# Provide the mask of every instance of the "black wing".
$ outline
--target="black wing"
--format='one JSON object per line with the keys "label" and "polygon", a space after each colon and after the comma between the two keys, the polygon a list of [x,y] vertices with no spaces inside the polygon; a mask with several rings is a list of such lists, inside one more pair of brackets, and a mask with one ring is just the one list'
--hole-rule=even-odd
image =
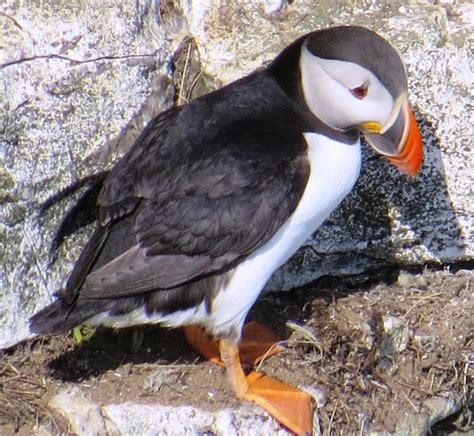
{"label": "black wing", "polygon": [[105,298],[130,295],[160,289],[168,289],[217,271],[224,271],[269,240],[294,211],[304,189],[309,173],[305,142],[300,129],[294,128],[297,115],[278,86],[268,77],[261,75],[255,83],[251,77],[203,97],[184,107],[172,109],[156,118],[145,130],[131,149],[113,169],[105,181],[99,200],[101,228],[99,234],[107,233],[107,238],[96,257],[97,247],[80,258],[94,258],[93,271],[81,281],[68,283],[69,292],[79,292],[80,298]]}

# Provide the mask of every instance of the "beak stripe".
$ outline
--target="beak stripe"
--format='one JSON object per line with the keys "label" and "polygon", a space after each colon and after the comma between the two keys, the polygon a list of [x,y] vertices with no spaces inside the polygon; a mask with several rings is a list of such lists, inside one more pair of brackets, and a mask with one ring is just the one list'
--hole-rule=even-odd
{"label": "beak stripe", "polygon": [[400,154],[391,157],[387,157],[388,160],[395,165],[402,171],[412,176],[416,175],[420,169],[423,157],[422,139],[414,116],[412,111],[408,108],[407,112],[408,130],[407,138],[402,146]]}

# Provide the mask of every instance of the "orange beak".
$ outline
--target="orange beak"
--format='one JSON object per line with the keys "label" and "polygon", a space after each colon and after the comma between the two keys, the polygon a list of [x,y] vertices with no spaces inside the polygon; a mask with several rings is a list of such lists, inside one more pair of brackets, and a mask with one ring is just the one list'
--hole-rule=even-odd
{"label": "orange beak", "polygon": [[399,154],[392,157],[387,156],[387,160],[399,168],[403,172],[411,176],[416,176],[421,166],[423,155],[422,139],[413,113],[410,108],[408,108],[406,118],[408,118],[407,133],[405,141],[402,145]]}
{"label": "orange beak", "polygon": [[377,133],[378,124],[369,122],[361,126],[365,138],[375,151],[382,155],[402,172],[411,176],[416,176],[420,169],[423,157],[423,152],[422,139],[415,118],[407,100],[400,106],[400,110],[393,124],[382,133]]}

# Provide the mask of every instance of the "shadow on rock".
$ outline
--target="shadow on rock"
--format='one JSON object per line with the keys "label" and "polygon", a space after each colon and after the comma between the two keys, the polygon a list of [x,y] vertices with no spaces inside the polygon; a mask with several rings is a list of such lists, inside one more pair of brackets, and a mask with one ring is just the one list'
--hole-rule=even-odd
{"label": "shadow on rock", "polygon": [[[426,118],[418,112],[418,121],[423,138],[425,154],[423,166],[417,178],[410,178],[400,173],[390,165],[381,162],[379,157],[375,156],[368,147],[364,147],[364,161],[362,165],[362,173],[354,191],[316,234],[312,246],[314,261],[313,268],[325,271],[333,268],[337,271],[355,273],[385,266],[404,266],[431,264],[446,264],[459,262],[466,258],[466,243],[449,190],[440,147],[434,128]],[[357,241],[346,249],[343,243],[331,245],[331,227],[341,227],[336,236],[341,240]],[[317,249],[320,239],[322,250]],[[375,183],[374,180],[383,180],[383,183]]]}

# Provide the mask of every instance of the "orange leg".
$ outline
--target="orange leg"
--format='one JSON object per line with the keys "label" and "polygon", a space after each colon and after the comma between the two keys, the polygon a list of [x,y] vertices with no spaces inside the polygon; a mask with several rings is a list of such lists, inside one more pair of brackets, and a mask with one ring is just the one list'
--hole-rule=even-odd
{"label": "orange leg", "polygon": [[[211,341],[198,327],[186,327],[186,335],[191,345],[212,362],[225,366],[231,387],[237,397],[254,402],[265,410],[280,422],[298,435],[310,435],[312,430],[312,408],[311,397],[305,393],[261,373],[253,371],[246,377],[243,371],[239,354],[243,355],[236,342],[224,339],[219,342]],[[269,331],[268,328],[254,323],[247,330],[247,340],[251,345],[243,347],[248,362],[254,363],[266,355],[276,354],[282,348],[267,352],[275,342],[276,336],[273,332],[273,343],[264,332],[264,344],[258,345],[258,340],[249,338],[249,333]],[[244,333],[242,342],[245,342]]]}
{"label": "orange leg", "polygon": [[[265,358],[271,357],[284,349],[278,343],[281,339],[270,328],[257,322],[251,321],[244,326],[239,346],[240,361],[244,363],[255,365]],[[218,341],[211,340],[200,327],[194,326],[186,326],[185,333],[189,344],[200,354],[210,361],[220,366],[224,366],[220,353]]]}

